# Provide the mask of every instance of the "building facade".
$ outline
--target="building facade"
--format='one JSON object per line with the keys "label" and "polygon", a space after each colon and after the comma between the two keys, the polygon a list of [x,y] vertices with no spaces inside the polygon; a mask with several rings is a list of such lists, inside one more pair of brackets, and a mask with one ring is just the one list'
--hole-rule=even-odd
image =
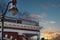
{"label": "building facade", "polygon": [[[14,18],[6,17],[4,23],[4,31],[3,35],[4,39],[11,40],[40,40],[40,29],[41,29],[38,24],[37,22],[33,21],[31,21],[23,19],[18,19]],[[0,36],[1,34],[1,25],[2,25],[0,20]],[[1,35],[0,37],[1,39]]]}

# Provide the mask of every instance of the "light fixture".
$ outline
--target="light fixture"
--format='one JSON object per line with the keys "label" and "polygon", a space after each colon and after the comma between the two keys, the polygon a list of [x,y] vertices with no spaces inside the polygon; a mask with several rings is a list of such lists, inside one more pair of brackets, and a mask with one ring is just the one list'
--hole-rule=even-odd
{"label": "light fixture", "polygon": [[9,8],[8,9],[11,13],[11,15],[16,15],[18,11],[18,9],[16,7],[16,2],[12,1],[11,2],[9,5]]}

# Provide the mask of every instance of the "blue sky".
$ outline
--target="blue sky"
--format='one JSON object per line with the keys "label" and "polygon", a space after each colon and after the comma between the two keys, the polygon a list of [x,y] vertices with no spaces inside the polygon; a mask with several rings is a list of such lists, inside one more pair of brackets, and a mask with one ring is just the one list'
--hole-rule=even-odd
{"label": "blue sky", "polygon": [[[39,15],[43,18],[39,18],[42,19],[40,21],[40,25],[42,25],[45,29],[44,30],[48,29],[48,27],[50,31],[60,32],[60,0],[17,0],[17,4],[16,5],[19,11],[20,12],[21,12],[20,16],[22,16],[26,15],[27,17],[28,14],[32,14],[30,15],[34,14],[35,16],[34,17],[40,16]],[[8,1],[9,0],[4,0],[4,2],[7,6]],[[7,15],[5,15],[11,17],[11,14],[10,16],[9,12],[7,12]],[[24,12],[28,12],[26,14],[22,15]],[[13,16],[12,17],[17,17],[18,13],[17,15]],[[0,0],[1,3],[2,0]],[[39,19],[38,17],[37,21]],[[33,19],[32,17],[31,20]],[[34,20],[36,20],[35,18]],[[38,16],[36,16],[36,15],[37,15]]]}
{"label": "blue sky", "polygon": [[[59,26],[60,22],[60,0],[21,0],[19,1],[17,0],[17,7],[19,10],[19,11],[23,12],[28,11],[30,13],[34,14],[38,14],[39,15],[44,13],[45,15],[46,13],[46,17],[41,20],[44,20],[44,22],[47,21],[52,21],[56,22],[54,26],[55,28],[55,30],[59,31],[60,25]],[[53,24],[52,23],[52,25],[53,25]],[[49,24],[49,26],[50,26],[50,25]]]}

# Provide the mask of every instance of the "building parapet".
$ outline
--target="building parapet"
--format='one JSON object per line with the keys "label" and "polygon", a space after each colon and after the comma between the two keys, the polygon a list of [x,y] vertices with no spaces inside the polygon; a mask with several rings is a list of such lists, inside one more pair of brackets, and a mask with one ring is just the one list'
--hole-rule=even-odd
{"label": "building parapet", "polygon": [[[4,22],[4,27],[8,27],[19,28],[28,29],[39,30],[42,28],[38,26],[29,25],[17,23],[8,22]],[[1,23],[0,21],[0,25],[1,27]]]}

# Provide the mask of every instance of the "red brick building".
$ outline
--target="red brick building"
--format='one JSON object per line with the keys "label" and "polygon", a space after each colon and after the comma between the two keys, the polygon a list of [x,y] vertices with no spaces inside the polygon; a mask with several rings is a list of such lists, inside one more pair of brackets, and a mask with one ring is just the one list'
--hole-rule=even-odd
{"label": "red brick building", "polygon": [[[4,23],[4,31],[3,35],[4,39],[11,40],[40,40],[40,28],[38,24],[38,22],[26,20],[24,19],[18,19],[14,18],[6,17]],[[0,23],[0,28],[1,26],[1,21]],[[1,28],[0,30],[1,32]]]}

